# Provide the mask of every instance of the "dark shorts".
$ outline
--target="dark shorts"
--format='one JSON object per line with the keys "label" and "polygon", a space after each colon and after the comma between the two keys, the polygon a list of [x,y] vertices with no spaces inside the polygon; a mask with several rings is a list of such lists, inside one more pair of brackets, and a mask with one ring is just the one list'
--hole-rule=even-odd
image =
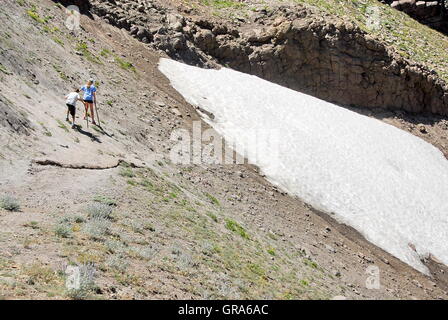
{"label": "dark shorts", "polygon": [[82,100],[86,103],[94,104],[93,103],[93,101],[91,100]]}
{"label": "dark shorts", "polygon": [[74,116],[75,116],[76,112],[76,110],[75,106],[68,104],[67,105],[68,109],[71,115]]}

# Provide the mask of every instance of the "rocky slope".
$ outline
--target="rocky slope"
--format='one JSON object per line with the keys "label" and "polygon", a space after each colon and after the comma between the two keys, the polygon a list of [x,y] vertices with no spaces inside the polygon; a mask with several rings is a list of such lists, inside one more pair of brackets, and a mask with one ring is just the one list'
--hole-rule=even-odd
{"label": "rocky slope", "polygon": [[[341,295],[351,299],[447,299],[445,269],[429,258],[433,278],[424,276],[366,241],[353,230],[337,223],[330,217],[285,194],[264,180],[252,165],[175,165],[170,160],[170,151],[176,143],[169,138],[175,128],[191,131],[194,120],[200,120],[194,107],[186,103],[157,70],[159,58],[166,55],[130,35],[128,31],[112,26],[94,14],[81,16],[82,32],[75,34],[65,28],[66,10],[52,1],[8,0],[0,6],[0,23],[4,26],[0,31],[0,203],[0,298],[24,298],[173,299],[178,298],[329,299]],[[65,121],[64,95],[93,76],[99,83],[101,128],[89,125],[78,115],[78,128],[74,130]],[[445,145],[444,119],[409,115],[386,114],[382,112],[370,114],[414,131],[435,144]],[[65,288],[66,266],[70,265],[95,266],[94,284],[74,292]],[[378,290],[366,287],[367,271],[370,266],[379,267],[381,285]],[[203,55],[202,51],[197,51],[203,64],[212,63],[214,59]],[[425,134],[413,123],[425,123]]]}

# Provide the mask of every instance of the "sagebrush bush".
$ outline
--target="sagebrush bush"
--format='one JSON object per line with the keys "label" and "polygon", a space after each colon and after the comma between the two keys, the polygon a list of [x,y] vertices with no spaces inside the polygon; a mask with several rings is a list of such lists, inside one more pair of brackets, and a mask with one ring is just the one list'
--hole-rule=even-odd
{"label": "sagebrush bush", "polygon": [[121,253],[126,251],[126,247],[122,242],[115,240],[109,240],[107,241],[106,241],[105,245],[108,251],[109,252],[113,254]]}
{"label": "sagebrush bush", "polygon": [[138,247],[134,247],[130,249],[132,250],[131,251],[140,258],[144,260],[149,260],[153,259],[156,255],[158,251],[157,248],[147,247],[142,248]]}
{"label": "sagebrush bush", "polygon": [[96,240],[103,240],[103,238],[110,230],[110,223],[111,222],[106,219],[102,218],[95,217],[97,218],[93,218],[86,223],[84,227],[84,231],[91,239]]}
{"label": "sagebrush bush", "polygon": [[118,254],[113,254],[115,255],[110,255],[106,262],[106,265],[111,268],[115,270],[123,273],[127,270],[128,266],[128,264],[124,257],[122,255]]}
{"label": "sagebrush bush", "polygon": [[66,223],[59,223],[55,228],[55,234],[60,237],[64,238],[68,238],[71,237],[72,233],[72,228],[70,224]]}
{"label": "sagebrush bush", "polygon": [[11,196],[8,195],[4,195],[0,197],[0,207],[6,210],[11,211],[18,211],[20,210],[20,206],[18,200],[15,198]]}
{"label": "sagebrush bush", "polygon": [[69,298],[76,300],[83,300],[87,298],[95,285],[95,278],[96,270],[94,265],[90,263],[82,264],[77,266],[79,273],[79,287],[73,288],[68,288],[66,293]]}
{"label": "sagebrush bush", "polygon": [[98,218],[101,219],[111,219],[112,217],[112,208],[108,205],[101,203],[96,202],[89,205],[86,210],[90,218],[94,219]]}

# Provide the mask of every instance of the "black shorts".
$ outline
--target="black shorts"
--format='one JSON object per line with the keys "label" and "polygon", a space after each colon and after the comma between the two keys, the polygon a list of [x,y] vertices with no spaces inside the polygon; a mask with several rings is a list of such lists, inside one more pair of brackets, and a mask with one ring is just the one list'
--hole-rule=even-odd
{"label": "black shorts", "polygon": [[93,101],[91,100],[82,100],[86,103],[94,104],[93,103]]}
{"label": "black shorts", "polygon": [[68,104],[67,105],[68,109],[71,115],[74,117],[76,113],[76,109],[75,106]]}

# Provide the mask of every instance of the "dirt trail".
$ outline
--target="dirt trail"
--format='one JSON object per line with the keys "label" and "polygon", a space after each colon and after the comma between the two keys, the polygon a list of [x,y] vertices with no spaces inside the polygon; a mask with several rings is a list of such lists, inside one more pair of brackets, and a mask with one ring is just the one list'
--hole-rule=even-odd
{"label": "dirt trail", "polygon": [[[307,205],[279,191],[260,176],[255,167],[249,165],[179,166],[170,163],[169,154],[176,142],[169,139],[174,129],[191,129],[192,121],[200,119],[194,108],[186,103],[156,68],[161,54],[97,17],[81,17],[83,32],[75,37],[64,28],[64,10],[50,1],[28,1],[22,6],[11,0],[0,8],[0,23],[6,27],[0,31],[0,62],[10,73],[0,75],[0,97],[19,115],[19,125],[27,129],[22,133],[1,125],[0,195],[8,194],[18,199],[20,212],[0,211],[0,297],[10,298],[57,299],[71,297],[66,290],[61,266],[68,264],[94,263],[97,270],[95,285],[87,294],[91,298],[130,299],[222,298],[239,299],[328,299],[340,295],[353,299],[447,299],[447,294],[437,283],[363,240],[355,233],[349,234],[330,218],[319,215]],[[105,132],[83,124],[81,132],[68,129],[61,120],[65,117],[64,94],[90,77],[99,80],[100,113]],[[91,205],[101,203],[112,208],[112,217],[100,225],[91,216]],[[366,284],[368,266],[379,266],[381,285],[379,289],[367,289]],[[27,12],[34,2],[39,17],[53,16],[46,24],[33,19]]]}

